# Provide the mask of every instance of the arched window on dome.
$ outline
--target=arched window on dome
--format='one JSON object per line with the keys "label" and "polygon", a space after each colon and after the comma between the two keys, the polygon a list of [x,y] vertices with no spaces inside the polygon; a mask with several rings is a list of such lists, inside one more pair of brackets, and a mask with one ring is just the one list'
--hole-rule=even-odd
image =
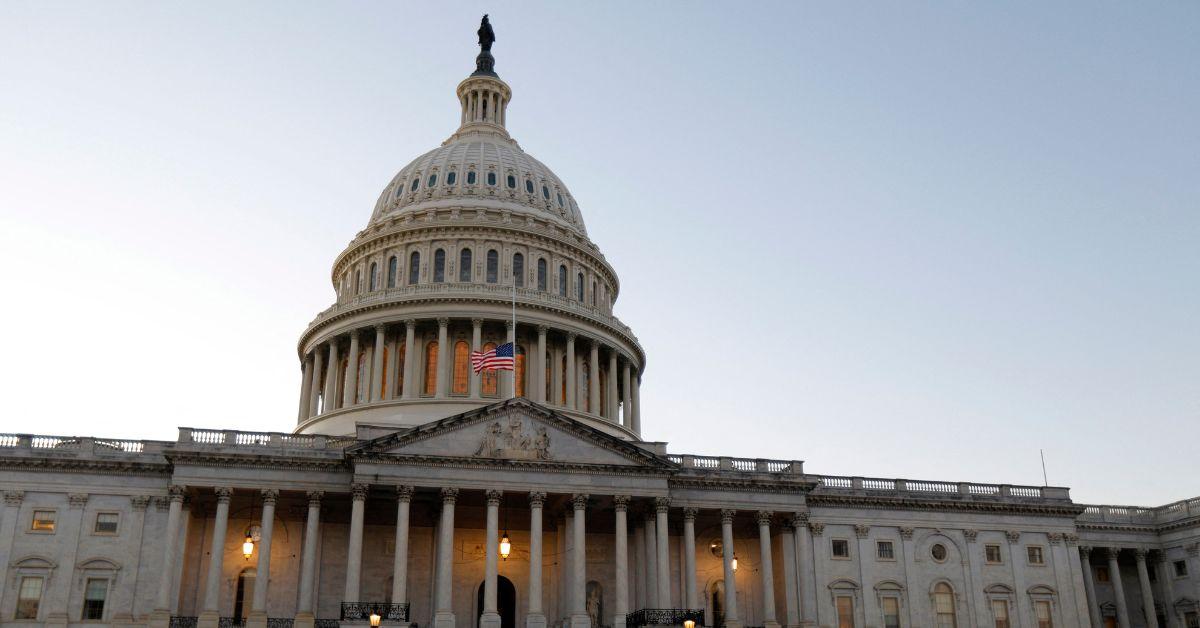
{"label": "arched window on dome", "polygon": [[541,189],[543,197],[545,200],[549,200],[550,196],[548,187],[544,184]]}
{"label": "arched window on dome", "polygon": [[397,345],[396,366],[396,385],[392,397],[397,398],[403,394],[405,381],[404,382],[406,351],[406,341],[401,340]]}
{"label": "arched window on dome", "polygon": [[527,178],[525,181],[525,189],[528,194],[534,194],[534,186],[533,181]]}
{"label": "arched window on dome", "polygon": [[546,291],[547,287],[547,266],[545,258],[539,258],[537,264],[537,289],[540,291]]}
{"label": "arched window on dome", "polygon": [[514,253],[512,263],[512,269],[515,285],[517,287],[524,287],[524,257],[522,253]]}
{"label": "arched window on dome", "polygon": [[507,187],[510,189],[515,189],[517,186],[516,181],[516,177],[510,173],[506,178]]}
{"label": "arched window on dome", "polygon": [[378,289],[378,284],[377,280],[378,274],[378,270],[377,263],[372,262],[370,266],[369,277],[369,290],[373,292]]}
{"label": "arched window on dome", "polygon": [[391,256],[388,261],[387,280],[387,288],[396,288],[396,283],[398,268],[398,258],[395,256]]}
{"label": "arched window on dome", "polygon": [[[499,372],[494,370],[485,370],[480,373],[481,379],[481,391],[484,396],[496,396],[498,393],[498,388]],[[494,350],[497,345],[493,342],[489,342],[484,345],[482,349],[484,353]]]}
{"label": "arched window on dome", "polygon": [[558,194],[557,192],[557,202],[559,207],[561,208],[564,206],[563,197],[560,191]]}
{"label": "arched window on dome", "polygon": [[560,265],[558,274],[559,294],[562,297],[566,297],[568,288],[567,289],[568,282],[566,265]]}
{"label": "arched window on dome", "polygon": [[936,585],[933,590],[933,598],[935,614],[935,624],[936,628],[956,628],[955,596],[952,588],[946,582],[941,582]]}
{"label": "arched window on dome", "polygon": [[472,252],[470,248],[465,248],[460,251],[459,276],[459,282],[470,282],[472,278]]}
{"label": "arched window on dome", "polygon": [[414,250],[410,255],[408,273],[408,285],[415,285],[419,283],[420,253]]}
{"label": "arched window on dome", "polygon": [[495,186],[497,180],[495,172],[487,172],[487,185],[491,186]]}
{"label": "arched window on dome", "polygon": [[515,360],[515,369],[514,373],[515,381],[515,392],[517,397],[526,397],[526,367],[527,363],[526,354],[526,350],[524,346],[518,345]]}
{"label": "arched window on dome", "polygon": [[440,283],[444,282],[445,276],[445,250],[438,248],[434,254],[434,260],[433,283]]}
{"label": "arched window on dome", "polygon": [[591,305],[594,307],[597,303],[597,283],[593,280],[591,288]]}
{"label": "arched window on dome", "polygon": [[476,172],[473,170],[467,171],[466,180],[467,185],[474,185],[476,182]]}
{"label": "arched window on dome", "polygon": [[469,344],[465,341],[461,340],[455,343],[454,352],[452,389],[451,392],[458,395],[467,395],[469,387]]}
{"label": "arched window on dome", "polygon": [[451,186],[455,185],[456,181],[456,172],[452,170],[447,173],[446,178],[446,185]]}
{"label": "arched window on dome", "polygon": [[432,188],[436,186],[437,178],[437,173],[432,174],[428,177],[427,186],[428,188]]}
{"label": "arched window on dome", "polygon": [[412,180],[410,187],[410,191],[414,191],[418,189],[419,183],[419,175]]}
{"label": "arched window on dome", "polygon": [[578,273],[576,280],[576,295],[577,299],[582,303],[584,300],[584,277],[582,273]]}
{"label": "arched window on dome", "polygon": [[354,287],[355,295],[361,294],[363,286],[362,287],[361,270],[357,269],[355,271]]}
{"label": "arched window on dome", "polygon": [[486,283],[497,283],[498,279],[498,252],[492,248],[486,255]]}
{"label": "arched window on dome", "polygon": [[425,359],[423,395],[430,396],[436,394],[437,388],[438,356],[438,341],[429,341],[426,346]]}

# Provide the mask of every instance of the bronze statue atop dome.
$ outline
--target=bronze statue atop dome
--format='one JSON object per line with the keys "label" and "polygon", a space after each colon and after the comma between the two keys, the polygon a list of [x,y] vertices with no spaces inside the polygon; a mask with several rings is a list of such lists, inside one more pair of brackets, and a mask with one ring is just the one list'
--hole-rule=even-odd
{"label": "bronze statue atop dome", "polygon": [[496,41],[495,35],[486,13],[482,18],[480,27],[477,32],[479,39],[479,44],[483,52],[490,52],[492,44]]}
{"label": "bronze statue atop dome", "polygon": [[476,59],[476,70],[473,75],[497,76],[494,71],[494,65],[495,61],[490,51],[492,44],[497,40],[487,15],[486,13],[482,18],[480,26],[477,32],[481,49]]}

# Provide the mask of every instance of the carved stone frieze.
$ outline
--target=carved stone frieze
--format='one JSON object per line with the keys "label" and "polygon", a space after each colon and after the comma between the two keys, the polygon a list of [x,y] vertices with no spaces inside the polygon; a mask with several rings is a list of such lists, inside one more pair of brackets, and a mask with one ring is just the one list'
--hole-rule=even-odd
{"label": "carved stone frieze", "polygon": [[1005,536],[1010,544],[1014,544],[1018,543],[1021,535],[1020,531],[1010,530],[1005,532]]}
{"label": "carved stone frieze", "polygon": [[4,500],[6,505],[11,506],[18,506],[22,503],[25,493],[21,490],[4,491]]}
{"label": "carved stone frieze", "polygon": [[825,524],[821,522],[810,521],[808,525],[811,533],[814,536],[822,536],[825,528]]}
{"label": "carved stone frieze", "polygon": [[550,452],[550,438],[545,427],[538,425],[533,426],[532,433],[526,426],[523,418],[514,414],[509,417],[505,427],[498,421],[493,422],[487,429],[474,454],[476,457],[525,460],[547,461],[552,459]]}
{"label": "carved stone frieze", "polygon": [[870,525],[860,524],[854,525],[854,530],[857,538],[868,538],[870,530]]}
{"label": "carved stone frieze", "polygon": [[912,540],[915,531],[913,527],[903,526],[899,528],[899,533],[902,539],[907,540]]}

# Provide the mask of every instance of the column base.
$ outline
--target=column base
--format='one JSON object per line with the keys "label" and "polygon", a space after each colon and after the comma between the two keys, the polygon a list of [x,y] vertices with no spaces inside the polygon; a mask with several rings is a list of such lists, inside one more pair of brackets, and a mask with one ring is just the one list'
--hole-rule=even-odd
{"label": "column base", "polygon": [[[303,611],[297,613],[294,619],[293,628],[314,628],[315,622],[315,618],[314,613]],[[201,625],[196,628],[206,628],[205,626]]]}
{"label": "column base", "polygon": [[245,628],[266,628],[267,624],[267,616],[266,611],[252,611],[248,614],[245,625]]}
{"label": "column base", "polygon": [[496,612],[485,612],[480,615],[479,622],[479,628],[501,628],[502,622],[500,615]]}
{"label": "column base", "polygon": [[591,628],[590,616],[586,614],[571,614],[569,621],[570,628]]}
{"label": "column base", "polygon": [[781,628],[781,624],[776,621],[765,621],[762,628]]}
{"label": "column base", "polygon": [[150,613],[146,626],[149,628],[169,628],[170,620],[170,611],[164,610],[155,610]]}
{"label": "column base", "polygon": [[115,613],[112,618],[112,625],[130,625],[134,624],[133,616],[129,613],[122,612],[120,613]]}
{"label": "column base", "polygon": [[724,628],[742,628],[743,624],[741,620],[736,618],[732,619],[726,618],[723,625]]}
{"label": "column base", "polygon": [[528,614],[526,618],[526,628],[547,628],[547,619],[543,613],[536,613],[534,614]]}
{"label": "column base", "polygon": [[[197,628],[218,628],[219,624],[219,612],[215,611],[202,611],[197,619]],[[312,628],[311,623],[308,628]]]}
{"label": "column base", "polygon": [[455,614],[451,611],[437,611],[433,620],[433,628],[455,628]]}

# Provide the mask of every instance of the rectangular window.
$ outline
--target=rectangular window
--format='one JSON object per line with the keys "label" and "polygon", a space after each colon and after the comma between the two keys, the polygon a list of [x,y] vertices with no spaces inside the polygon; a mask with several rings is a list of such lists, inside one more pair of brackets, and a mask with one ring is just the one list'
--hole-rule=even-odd
{"label": "rectangular window", "polygon": [[86,585],[82,618],[85,620],[102,620],[104,617],[104,610],[106,598],[108,590],[108,579],[88,578]]}
{"label": "rectangular window", "polygon": [[854,628],[854,605],[852,596],[837,596],[836,602],[838,621],[838,628]]}
{"label": "rectangular window", "polygon": [[94,533],[101,535],[114,535],[118,533],[119,513],[97,513],[94,528]]}
{"label": "rectangular window", "polygon": [[843,539],[833,539],[831,546],[832,556],[835,558],[849,558],[850,556],[848,541]]}
{"label": "rectangular window", "polygon": [[1031,565],[1044,565],[1043,547],[1039,546],[1027,546],[1027,553],[1028,563]]}
{"label": "rectangular window", "polygon": [[885,560],[889,561],[895,559],[894,546],[892,541],[877,541],[877,558],[880,560]]}
{"label": "rectangular window", "polygon": [[52,510],[34,510],[32,519],[31,530],[41,532],[54,532],[56,525],[56,511]]}
{"label": "rectangular window", "polygon": [[995,628],[1009,628],[1008,603],[1006,600],[993,600],[991,603],[992,612],[995,624]]}
{"label": "rectangular window", "polygon": [[899,598],[890,597],[884,597],[883,602],[884,628],[900,628]]}
{"label": "rectangular window", "polygon": [[1101,582],[1105,583],[1110,582],[1110,577],[1108,568],[1105,566],[1096,566],[1095,569],[1095,579],[1097,582]]}
{"label": "rectangular window", "polygon": [[1193,612],[1188,612],[1185,616],[1186,628],[1200,628],[1200,614]]}
{"label": "rectangular window", "polygon": [[994,564],[999,564],[1003,562],[1002,558],[1001,549],[999,545],[988,544],[990,545],[985,545],[985,559],[987,563]]}
{"label": "rectangular window", "polygon": [[1173,565],[1175,577],[1182,578],[1188,576],[1187,562],[1183,560],[1174,561]]}
{"label": "rectangular window", "polygon": [[43,578],[27,576],[22,578],[19,590],[15,615],[14,619],[37,619],[42,594]]}
{"label": "rectangular window", "polygon": [[1051,607],[1049,601],[1041,600],[1035,602],[1035,613],[1038,628],[1053,628],[1053,624],[1051,616]]}

